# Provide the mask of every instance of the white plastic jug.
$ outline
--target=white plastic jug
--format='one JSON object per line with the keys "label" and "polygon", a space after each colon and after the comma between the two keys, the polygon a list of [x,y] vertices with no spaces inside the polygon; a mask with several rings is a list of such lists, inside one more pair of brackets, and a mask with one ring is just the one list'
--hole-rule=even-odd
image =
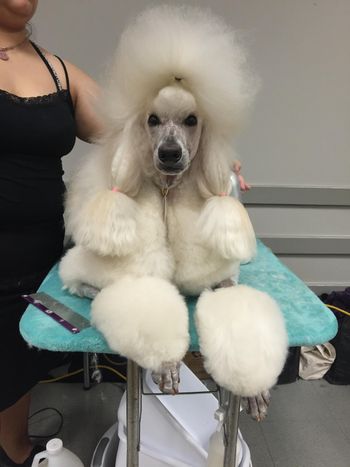
{"label": "white plastic jug", "polygon": [[224,464],[224,456],[225,452],[224,450],[223,435],[223,431],[215,431],[210,438],[209,443],[208,456],[207,463],[207,467],[222,467]]}
{"label": "white plastic jug", "polygon": [[57,438],[49,441],[46,446],[46,450],[40,453],[36,454],[33,460],[32,467],[40,467],[39,461],[43,459],[47,459],[47,466],[50,467],[84,467],[84,466],[80,459],[73,453],[67,449],[63,447],[63,441]]}

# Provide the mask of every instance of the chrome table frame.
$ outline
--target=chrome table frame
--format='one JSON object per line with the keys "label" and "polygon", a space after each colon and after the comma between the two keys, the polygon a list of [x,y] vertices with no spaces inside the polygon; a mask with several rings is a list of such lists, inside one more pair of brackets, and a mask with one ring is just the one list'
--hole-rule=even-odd
{"label": "chrome table frame", "polygon": [[[140,398],[142,397],[141,388],[141,368],[134,362],[128,359],[127,366],[127,393],[126,391],[127,401],[127,467],[139,467],[140,435],[140,424],[141,420],[140,405]],[[240,397],[232,394],[226,391],[223,391],[226,406],[225,435],[224,443],[225,449],[224,463],[223,467],[236,467],[236,453],[240,407]]]}

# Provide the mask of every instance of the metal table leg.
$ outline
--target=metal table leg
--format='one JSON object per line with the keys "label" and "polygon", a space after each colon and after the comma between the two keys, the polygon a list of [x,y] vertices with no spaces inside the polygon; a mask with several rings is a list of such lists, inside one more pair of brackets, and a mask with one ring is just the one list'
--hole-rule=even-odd
{"label": "metal table leg", "polygon": [[87,352],[86,351],[83,355],[84,380],[84,384],[83,386],[85,390],[87,390],[91,388],[90,372],[90,368],[89,353]]}
{"label": "metal table leg", "polygon": [[127,364],[127,467],[139,467],[140,430],[140,399],[141,395],[140,388],[140,368],[136,363],[128,359]]}
{"label": "metal table leg", "polygon": [[225,448],[224,463],[224,467],[236,467],[236,459],[237,441],[239,421],[240,407],[240,396],[236,396],[229,392],[227,395],[228,400],[227,413],[225,427]]}

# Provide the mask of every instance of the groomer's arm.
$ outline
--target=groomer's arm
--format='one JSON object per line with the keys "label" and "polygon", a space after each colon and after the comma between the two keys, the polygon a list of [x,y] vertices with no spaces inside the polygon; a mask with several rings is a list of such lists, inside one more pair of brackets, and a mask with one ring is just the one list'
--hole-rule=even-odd
{"label": "groomer's arm", "polygon": [[68,62],[65,62],[69,76],[70,82],[71,93],[75,110],[75,116],[77,128],[77,136],[84,141],[88,142],[92,142],[102,134],[102,124],[99,119],[96,104],[100,94],[100,89],[97,83],[89,76],[81,70]]}

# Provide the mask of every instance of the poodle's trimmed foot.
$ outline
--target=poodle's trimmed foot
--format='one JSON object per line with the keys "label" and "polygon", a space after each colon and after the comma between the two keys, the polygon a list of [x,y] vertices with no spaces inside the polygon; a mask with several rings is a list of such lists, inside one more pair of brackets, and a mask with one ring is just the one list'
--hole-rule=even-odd
{"label": "poodle's trimmed foot", "polygon": [[235,286],[237,285],[237,281],[232,278],[229,278],[224,280],[219,283],[214,287],[213,286],[214,291],[215,289],[224,288]]}
{"label": "poodle's trimmed foot", "polygon": [[169,394],[177,394],[178,392],[180,380],[180,375],[179,371],[180,367],[180,362],[164,362],[161,367],[159,371],[152,371],[152,377],[153,381],[157,384],[162,392]]}
{"label": "poodle's trimmed foot", "polygon": [[87,284],[82,284],[78,287],[77,294],[81,297],[85,297],[93,300],[100,291],[100,289],[99,289]]}
{"label": "poodle's trimmed foot", "polygon": [[271,395],[269,391],[263,391],[263,392],[254,397],[246,397],[242,398],[242,402],[247,414],[250,414],[251,418],[259,422],[264,420],[266,418],[271,398]]}

